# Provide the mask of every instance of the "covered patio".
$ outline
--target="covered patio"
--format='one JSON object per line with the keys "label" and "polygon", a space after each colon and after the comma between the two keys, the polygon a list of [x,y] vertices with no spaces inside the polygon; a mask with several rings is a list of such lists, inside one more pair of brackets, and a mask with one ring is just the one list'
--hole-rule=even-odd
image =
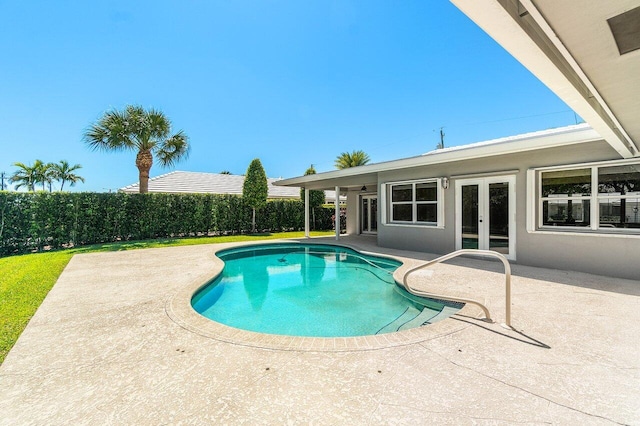
{"label": "covered patio", "polygon": [[[378,175],[376,171],[362,173],[362,167],[354,167],[350,169],[338,170],[334,172],[323,173],[319,175],[308,175],[296,178],[286,179],[275,182],[275,186],[299,186],[305,189],[304,196],[305,211],[304,226],[305,235],[308,239],[310,235],[310,213],[309,190],[332,191],[340,196],[334,198],[333,203],[335,207],[335,219],[340,217],[341,202],[346,200],[347,228],[347,234],[358,234],[363,233],[357,227],[358,222],[355,217],[359,212],[358,207],[353,204],[353,199],[349,194],[372,195],[377,196],[377,181]],[[340,240],[340,226],[334,226],[336,240]],[[340,223],[336,219],[335,224]]]}

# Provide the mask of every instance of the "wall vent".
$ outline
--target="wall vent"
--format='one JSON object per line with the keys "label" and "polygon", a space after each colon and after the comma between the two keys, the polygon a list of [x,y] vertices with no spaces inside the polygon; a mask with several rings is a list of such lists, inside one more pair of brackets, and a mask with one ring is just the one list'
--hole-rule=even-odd
{"label": "wall vent", "polygon": [[612,33],[617,45],[620,55],[628,53],[635,50],[640,49],[640,7],[635,8],[607,20]]}

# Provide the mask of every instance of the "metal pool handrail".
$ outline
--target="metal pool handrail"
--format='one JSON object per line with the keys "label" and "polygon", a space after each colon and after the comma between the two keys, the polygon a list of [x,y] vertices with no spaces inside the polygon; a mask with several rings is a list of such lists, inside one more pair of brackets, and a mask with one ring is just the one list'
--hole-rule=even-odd
{"label": "metal pool handrail", "polygon": [[458,302],[469,303],[477,305],[483,310],[487,320],[491,320],[489,310],[482,304],[476,301],[468,299],[437,295],[425,292],[412,288],[407,281],[409,275],[414,272],[421,269],[434,264],[440,263],[461,255],[490,256],[495,257],[501,260],[504,266],[505,282],[505,293],[506,309],[505,307],[506,326],[511,327],[511,270],[510,265],[505,256],[497,252],[487,250],[463,249],[455,251],[419,265],[408,270],[403,277],[403,284],[406,290],[418,296],[435,297]]}

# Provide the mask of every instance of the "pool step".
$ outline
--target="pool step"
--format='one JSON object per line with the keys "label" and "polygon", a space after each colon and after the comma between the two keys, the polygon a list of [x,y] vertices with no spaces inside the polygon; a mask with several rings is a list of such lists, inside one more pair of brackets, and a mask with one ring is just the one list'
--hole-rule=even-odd
{"label": "pool step", "polygon": [[392,322],[381,329],[377,334],[394,332],[419,327],[426,324],[430,324],[437,317],[442,313],[436,312],[430,309],[424,309],[420,310],[410,306],[406,311]]}
{"label": "pool step", "polygon": [[402,314],[392,322],[381,329],[376,334],[388,333],[410,329],[434,323],[447,318],[457,312],[460,309],[455,307],[444,306],[442,310],[437,313],[430,309],[424,309],[420,312],[417,308],[410,307]]}
{"label": "pool step", "polygon": [[376,333],[377,334],[389,333],[398,331],[399,327],[400,327],[405,323],[412,320],[421,313],[419,310],[413,307],[408,307],[404,312],[393,321],[385,326]]}
{"label": "pool step", "polygon": [[429,323],[433,318],[438,316],[439,312],[435,312],[429,309],[423,309],[418,315],[411,320],[401,325],[398,329],[398,331],[406,330],[407,329],[416,328]]}
{"label": "pool step", "polygon": [[433,323],[447,318],[459,311],[460,308],[458,307],[444,306],[442,310],[429,320],[428,319],[427,324],[431,324]]}

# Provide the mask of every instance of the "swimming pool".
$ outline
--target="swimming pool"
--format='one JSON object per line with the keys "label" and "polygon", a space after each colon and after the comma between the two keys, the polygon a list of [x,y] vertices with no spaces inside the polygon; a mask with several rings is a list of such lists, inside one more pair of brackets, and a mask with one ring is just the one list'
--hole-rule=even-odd
{"label": "swimming pool", "polygon": [[392,276],[394,270],[401,266],[401,262],[392,259],[362,254],[348,247],[314,244],[280,243],[239,247],[222,251],[215,254],[226,263],[222,273],[194,295],[190,303],[198,313],[212,320],[235,328],[264,333],[294,336],[323,337],[350,337],[389,333],[428,324],[446,318],[461,308],[461,304],[422,298],[411,295],[398,286]]}

